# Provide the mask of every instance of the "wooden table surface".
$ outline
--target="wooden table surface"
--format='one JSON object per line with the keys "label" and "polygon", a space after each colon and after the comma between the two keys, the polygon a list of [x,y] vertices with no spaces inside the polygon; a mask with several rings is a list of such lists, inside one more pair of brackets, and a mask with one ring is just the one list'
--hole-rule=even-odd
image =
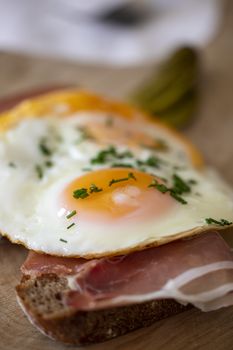
{"label": "wooden table surface", "polygon": [[[184,131],[200,149],[209,163],[219,169],[229,183],[233,184],[233,37],[233,2],[229,1],[224,22],[221,31],[215,39],[202,53],[202,102],[200,110],[194,123]],[[88,66],[83,64],[62,62],[57,60],[28,57],[12,53],[0,52],[0,99],[15,93],[20,93],[24,90],[59,83],[77,84],[107,95],[122,99],[143,79],[150,74],[151,67],[117,69]],[[224,350],[233,349],[233,307],[209,313],[202,313],[196,310],[191,310],[184,313],[159,322],[148,328],[140,330],[106,343],[93,346],[89,349],[98,350],[102,349],[125,350],[148,350],[152,349],[175,350],[187,349]],[[29,324],[16,303],[14,287],[20,279],[19,267],[26,255],[26,250],[4,241],[0,245],[0,350],[51,350],[74,349],[54,342],[45,337]]]}

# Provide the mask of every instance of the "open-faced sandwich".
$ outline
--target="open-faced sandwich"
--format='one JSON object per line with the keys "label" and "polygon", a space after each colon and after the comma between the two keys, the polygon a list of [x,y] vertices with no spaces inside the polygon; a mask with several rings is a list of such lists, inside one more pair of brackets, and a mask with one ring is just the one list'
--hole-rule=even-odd
{"label": "open-faced sandwich", "polygon": [[29,100],[2,114],[0,121],[0,232],[14,243],[22,244],[31,251],[22,268],[23,277],[16,289],[19,303],[28,317],[42,332],[65,343],[86,344],[107,340],[195,306],[205,312],[233,304],[233,253],[217,231],[232,226],[233,216],[233,198],[231,188],[212,170],[206,166],[200,154],[184,137],[141,112],[129,106],[111,101],[84,91],[74,90],[65,90]]}

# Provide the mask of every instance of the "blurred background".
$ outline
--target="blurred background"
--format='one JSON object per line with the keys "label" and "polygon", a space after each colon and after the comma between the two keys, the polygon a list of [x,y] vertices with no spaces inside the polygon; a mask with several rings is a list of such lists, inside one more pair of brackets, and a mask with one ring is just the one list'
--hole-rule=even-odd
{"label": "blurred background", "polygon": [[11,96],[15,94],[33,93],[39,89],[61,86],[81,86],[112,97],[122,99],[158,116],[165,122],[183,130],[203,152],[211,163],[225,171],[227,180],[233,182],[233,168],[230,163],[233,158],[233,101],[232,97],[233,79],[233,2],[220,0],[39,0],[0,0],[0,105],[9,106]]}
{"label": "blurred background", "polygon": [[0,46],[10,50],[33,53],[46,56],[61,57],[91,63],[96,63],[120,66],[142,65],[155,62],[164,58],[176,48],[184,44],[202,48],[211,40],[218,30],[222,15],[222,0],[87,0],[0,0],[1,7],[0,20],[1,25],[0,38]]}

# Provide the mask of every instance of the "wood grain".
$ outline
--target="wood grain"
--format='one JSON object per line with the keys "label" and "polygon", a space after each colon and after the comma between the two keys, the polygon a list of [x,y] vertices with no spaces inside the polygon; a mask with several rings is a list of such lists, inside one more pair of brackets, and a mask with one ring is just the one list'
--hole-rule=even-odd
{"label": "wood grain", "polygon": [[[229,2],[224,23],[221,32],[211,45],[203,50],[202,55],[203,63],[202,104],[195,122],[185,132],[202,151],[210,163],[220,170],[228,181],[233,185],[233,168],[232,164],[233,156],[233,71],[232,63],[233,55],[233,2]],[[114,70],[110,68],[89,66],[81,64],[63,62],[56,60],[27,57],[10,53],[0,53],[0,99],[14,93],[21,93],[23,89],[30,89],[58,83],[78,84],[105,94],[119,98],[123,98],[143,79],[151,72],[152,67],[146,67]],[[90,347],[94,350],[106,349],[119,350],[150,350],[154,349],[173,350],[183,350],[206,349],[227,350],[233,348],[233,307],[209,313],[202,313],[196,310],[191,310],[171,318],[158,322],[151,327],[138,331],[105,343]],[[75,349],[54,342],[41,334],[27,321],[17,304],[14,289],[20,278],[19,268],[26,255],[26,249],[11,244],[5,240],[1,240],[0,247],[0,350],[50,350]],[[228,232],[228,239],[233,245],[232,232]]]}

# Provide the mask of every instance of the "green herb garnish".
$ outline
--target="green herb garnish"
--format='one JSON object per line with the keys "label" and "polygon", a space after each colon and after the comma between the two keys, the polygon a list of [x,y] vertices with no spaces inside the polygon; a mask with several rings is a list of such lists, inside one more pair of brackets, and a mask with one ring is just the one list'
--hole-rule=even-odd
{"label": "green herb garnish", "polygon": [[95,157],[91,159],[91,164],[104,164],[108,159],[109,158],[114,158],[116,155],[116,149],[112,146],[110,146],[110,147],[106,149],[99,152]]}
{"label": "green herb garnish", "polygon": [[113,163],[112,162],[111,167],[116,168],[116,167],[125,168],[133,168],[133,166],[131,164],[127,163],[122,163],[118,162],[120,163],[115,162],[117,163]]}
{"label": "green herb garnish", "polygon": [[9,167],[16,168],[16,164],[14,162],[10,162],[8,163]]}
{"label": "green herb garnish", "polygon": [[135,176],[131,171],[128,175],[128,179],[134,179],[136,181],[137,180]]}
{"label": "green herb garnish", "polygon": [[123,153],[118,152],[114,146],[109,146],[108,148],[101,151],[95,157],[91,159],[91,164],[104,164],[109,161],[116,160],[114,159],[132,158],[133,156],[133,154],[129,151],[121,152]]}
{"label": "green herb garnish", "polygon": [[45,162],[46,167],[52,167],[53,166],[53,162],[49,160]]}
{"label": "green herb garnish", "polygon": [[164,194],[168,192],[169,192],[170,196],[177,200],[178,201],[183,204],[187,204],[187,201],[183,198],[180,196],[184,193],[187,193],[191,191],[191,189],[189,185],[179,176],[175,174],[173,176],[173,186],[171,187],[167,187],[166,185],[159,183],[155,178],[152,182],[148,187],[154,187],[159,191]]}
{"label": "green herb garnish", "polygon": [[73,197],[77,199],[81,198],[82,199],[83,199],[89,196],[88,191],[86,188],[80,188],[82,189],[78,189],[74,191],[73,192]]}
{"label": "green herb garnish", "polygon": [[159,167],[161,163],[161,160],[157,157],[153,156],[149,156],[147,160],[143,161],[141,160],[137,160],[137,165],[140,166],[147,166],[156,168],[160,168]]}
{"label": "green herb garnish", "polygon": [[193,179],[189,179],[191,180],[188,180],[188,182],[190,185],[194,185],[197,184],[197,181]]}
{"label": "green herb garnish", "polygon": [[91,186],[89,188],[89,193],[98,192],[100,192],[104,190],[102,188],[98,188],[95,184],[91,184]]}
{"label": "green herb garnish", "polygon": [[214,224],[222,226],[227,226],[232,224],[232,222],[227,221],[229,220],[224,219],[216,220],[212,218],[206,218],[205,220],[207,224],[212,225],[210,224]]}
{"label": "green herb garnish", "polygon": [[66,217],[68,219],[69,219],[75,215],[77,214],[76,210],[74,210],[70,212]]}
{"label": "green herb garnish", "polygon": [[88,194],[88,190],[87,188],[83,188],[75,190],[73,193],[73,197],[77,199],[81,198],[82,199],[83,199],[89,196],[90,194],[99,192],[103,191],[103,189],[98,187],[94,184],[91,184],[89,188],[89,192]]}
{"label": "green herb garnish", "polygon": [[46,139],[44,138],[42,138],[39,144],[39,148],[42,154],[46,156],[51,156],[52,152],[50,148],[48,147],[46,143]]}
{"label": "green herb garnish", "polygon": [[37,164],[35,167],[36,172],[39,179],[42,179],[43,177],[43,170],[41,166]]}
{"label": "green herb garnish", "polygon": [[172,190],[170,190],[170,193],[171,197],[172,197],[182,204],[187,204],[187,201],[184,199],[178,194]]}
{"label": "green herb garnish", "polygon": [[72,227],[76,224],[74,222],[72,223],[68,226],[67,225],[67,229],[73,228]]}
{"label": "green herb garnish", "polygon": [[64,243],[68,243],[66,239],[65,241],[63,238],[60,238],[60,241]]}
{"label": "green herb garnish", "polygon": [[148,186],[149,188],[153,187],[157,189],[159,191],[163,193],[169,192],[170,190],[166,185],[158,183],[158,181],[154,179],[153,179],[152,183]]}
{"label": "green herb garnish", "polygon": [[117,153],[116,156],[118,159],[129,158],[133,158],[133,156],[132,152],[128,151],[125,151],[121,153]]}
{"label": "green herb garnish", "polygon": [[187,193],[191,191],[191,189],[187,182],[186,182],[179,176],[175,174],[173,176],[173,187],[172,189],[175,193],[180,194]]}
{"label": "green herb garnish", "polygon": [[136,178],[133,173],[129,172],[131,173],[128,173],[128,177],[117,179],[113,179],[109,182],[109,186],[111,186],[116,183],[123,182],[121,181],[126,181],[130,179],[134,179],[136,182]]}

